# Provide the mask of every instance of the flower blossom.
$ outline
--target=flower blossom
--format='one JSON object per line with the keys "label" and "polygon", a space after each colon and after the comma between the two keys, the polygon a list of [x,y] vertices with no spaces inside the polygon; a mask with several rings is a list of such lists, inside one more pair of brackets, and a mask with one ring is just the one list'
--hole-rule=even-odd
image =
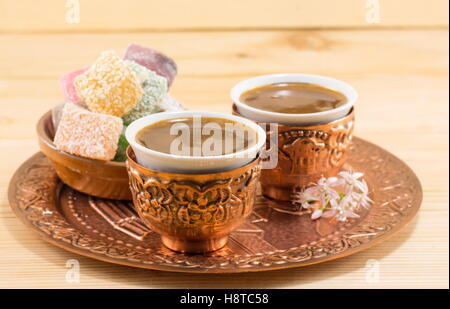
{"label": "flower blossom", "polygon": [[321,217],[328,218],[335,218],[339,221],[345,221],[349,218],[358,218],[357,210],[361,207],[368,209],[372,201],[369,195],[369,189],[367,184],[363,178],[363,173],[348,171],[342,171],[335,177],[331,177],[327,178],[323,177],[306,189],[293,193],[293,203],[300,206],[304,209],[312,209],[311,219],[315,220]]}

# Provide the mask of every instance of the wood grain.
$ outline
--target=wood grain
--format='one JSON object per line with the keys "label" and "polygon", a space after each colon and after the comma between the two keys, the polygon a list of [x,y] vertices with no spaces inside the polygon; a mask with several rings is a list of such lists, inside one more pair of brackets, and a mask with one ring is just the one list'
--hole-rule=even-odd
{"label": "wood grain", "polygon": [[[70,34],[0,34],[0,163],[0,267],[0,287],[113,287],[206,288],[210,287],[235,288],[340,288],[344,287],[365,288],[448,288],[448,158],[448,30],[279,31],[150,32]],[[34,126],[40,115],[62,99],[56,80],[59,75],[92,62],[102,50],[113,49],[122,53],[129,42],[135,42],[162,50],[176,59],[180,72],[171,91],[176,97],[185,102],[186,108],[230,112],[229,90],[233,84],[244,78],[259,74],[283,72],[302,72],[329,75],[352,83],[361,95],[356,108],[357,117],[355,134],[387,149],[405,161],[418,175],[424,189],[423,205],[416,220],[392,239],[367,251],[336,261],[301,269],[295,269],[256,274],[226,275],[186,275],[142,270],[112,265],[77,256],[54,247],[40,240],[15,218],[9,207],[6,195],[9,180],[16,169],[23,161],[38,150]],[[78,259],[81,267],[81,282],[77,284],[65,283],[67,259]],[[366,281],[366,262],[372,259],[379,261],[380,281],[372,283]]]}
{"label": "wood grain", "polygon": [[[358,27],[372,28],[383,27],[437,27],[448,26],[448,1],[444,0],[329,0],[306,1],[302,0],[242,0],[198,0],[194,1],[178,0],[151,1],[143,0],[47,0],[41,1],[21,0],[1,0],[0,5],[0,31],[31,32],[54,31],[90,31],[175,30],[259,29],[264,28],[276,29],[299,28],[349,28]],[[79,23],[69,23],[76,4],[79,9]],[[375,22],[371,17],[374,12],[379,12],[379,20]]]}

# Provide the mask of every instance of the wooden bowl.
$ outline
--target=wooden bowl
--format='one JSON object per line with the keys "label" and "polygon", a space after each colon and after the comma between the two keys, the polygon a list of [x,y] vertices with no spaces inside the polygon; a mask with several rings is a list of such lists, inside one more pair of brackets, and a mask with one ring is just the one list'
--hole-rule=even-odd
{"label": "wooden bowl", "polygon": [[37,126],[40,150],[49,158],[59,177],[64,183],[81,192],[94,196],[103,198],[123,200],[132,200],[131,190],[130,192],[127,170],[124,162],[118,162],[94,160],[76,156],[57,149],[53,141],[55,130],[53,125],[51,111],[47,111],[40,119]]}

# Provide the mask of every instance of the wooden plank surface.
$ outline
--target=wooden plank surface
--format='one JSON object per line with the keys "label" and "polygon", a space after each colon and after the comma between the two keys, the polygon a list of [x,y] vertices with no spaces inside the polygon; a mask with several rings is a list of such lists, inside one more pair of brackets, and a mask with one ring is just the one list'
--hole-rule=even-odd
{"label": "wooden plank surface", "polygon": [[[448,161],[448,30],[361,30],[357,31],[267,31],[181,32],[153,33],[141,32],[98,34],[0,34],[0,197],[0,287],[76,287],[241,288],[374,288],[415,288],[448,287],[448,174],[449,170]],[[95,59],[102,50],[113,49],[122,52],[130,41],[160,49],[177,60],[180,71],[171,92],[189,108],[230,112],[229,89],[241,79],[260,74],[283,72],[301,72],[327,75],[342,79],[354,85],[360,94],[357,109],[356,135],[380,145],[404,160],[418,174],[424,189],[424,200],[421,211],[414,222],[390,240],[371,249],[343,259],[306,268],[260,273],[233,275],[190,275],[143,270],[113,265],[78,256],[54,247],[40,240],[15,218],[9,207],[6,194],[8,183],[13,173],[22,162],[38,150],[34,126],[41,114],[62,99],[56,80],[61,74],[83,66]],[[80,283],[72,284],[65,281],[68,259],[76,259],[80,262],[81,272]],[[379,263],[380,282],[366,282],[367,263],[374,259]]]}
{"label": "wooden plank surface", "polygon": [[159,1],[137,0],[43,0],[39,1],[27,0],[0,0],[0,31],[32,32],[51,31],[86,31],[90,30],[101,31],[110,30],[129,31],[133,30],[190,29],[216,30],[221,29],[299,28],[388,27],[422,26],[429,27],[448,26],[448,10],[449,2],[445,0],[319,0],[310,1],[302,0],[197,0],[193,1],[179,0],[163,0]]}

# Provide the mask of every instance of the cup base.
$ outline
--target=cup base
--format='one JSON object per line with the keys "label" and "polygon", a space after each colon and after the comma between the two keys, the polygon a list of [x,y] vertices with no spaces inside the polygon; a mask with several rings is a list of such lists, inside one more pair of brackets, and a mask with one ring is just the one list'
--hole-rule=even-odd
{"label": "cup base", "polygon": [[184,253],[205,253],[214,251],[218,250],[222,248],[226,245],[228,240],[228,236],[221,237],[202,240],[189,240],[177,238],[166,236],[161,236],[162,243],[168,248],[174,251]]}

